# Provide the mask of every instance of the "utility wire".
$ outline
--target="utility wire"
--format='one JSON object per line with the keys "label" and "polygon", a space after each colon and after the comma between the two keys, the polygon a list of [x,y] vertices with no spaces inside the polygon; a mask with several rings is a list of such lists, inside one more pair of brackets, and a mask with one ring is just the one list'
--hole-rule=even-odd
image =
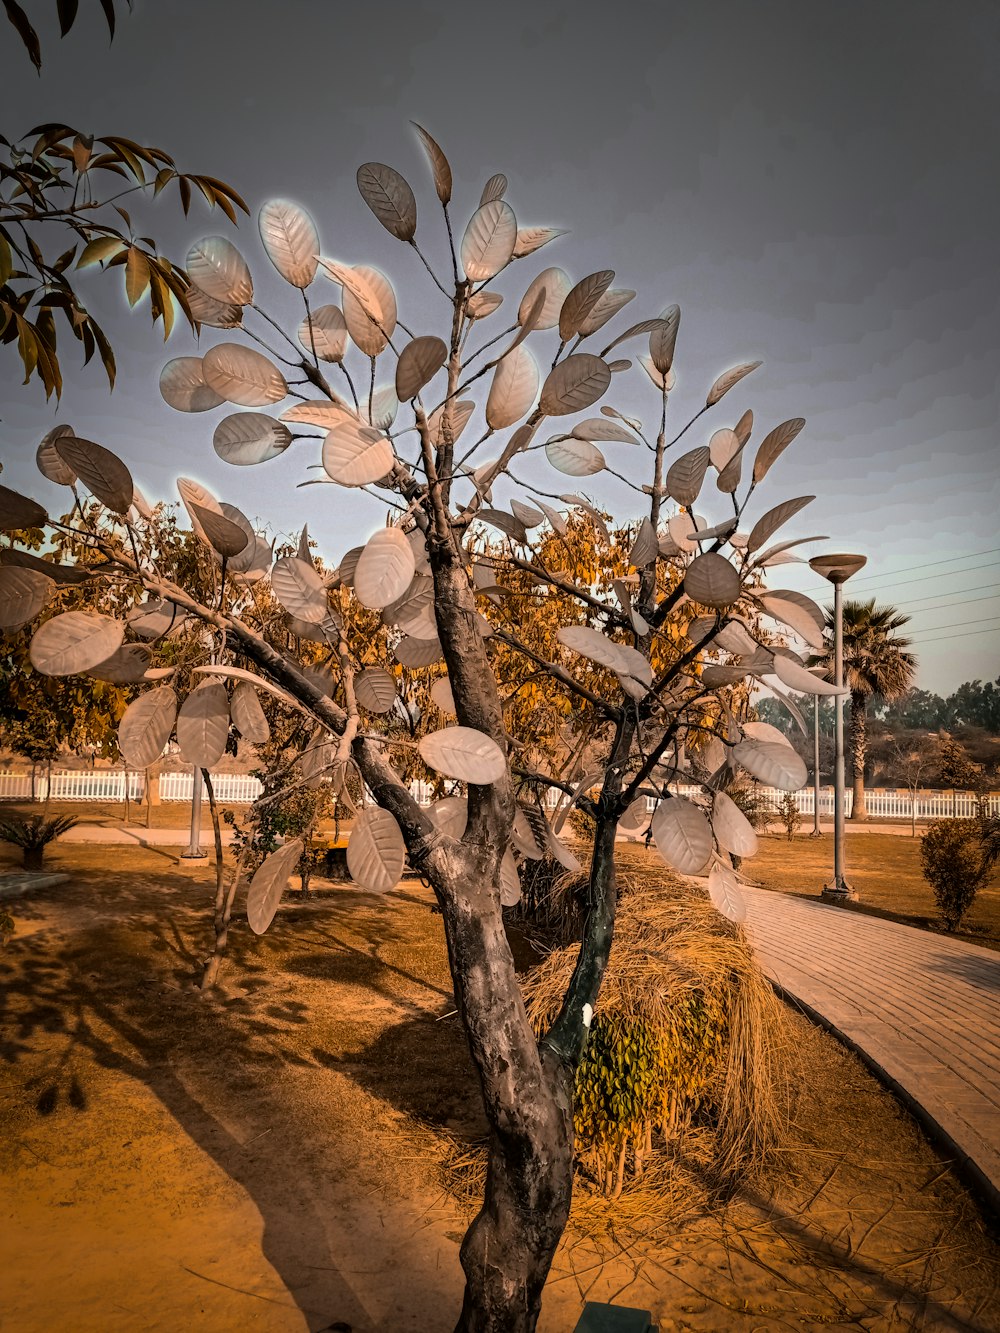
{"label": "utility wire", "polygon": [[[920,578],[896,581],[885,588],[865,590],[871,592],[875,595],[890,593],[895,587],[906,586],[915,583],[925,583],[930,579],[945,578],[976,571],[982,569],[993,568],[998,562],[991,561],[984,564],[970,567],[962,570],[949,571],[935,575],[924,576]],[[825,591],[829,596],[829,583],[826,588],[816,587],[806,590],[817,595]],[[909,572],[907,569],[899,572]],[[853,581],[850,586],[854,587]],[[920,567],[910,567],[915,569]]]}

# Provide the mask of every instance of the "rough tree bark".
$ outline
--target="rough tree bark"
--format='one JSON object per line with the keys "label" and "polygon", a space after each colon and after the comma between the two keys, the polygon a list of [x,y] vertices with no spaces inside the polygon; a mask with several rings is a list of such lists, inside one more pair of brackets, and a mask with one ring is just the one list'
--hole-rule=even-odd
{"label": "rough tree bark", "polygon": [[851,713],[849,738],[853,775],[853,804],[850,819],[855,822],[865,822],[868,818],[865,797],[864,773],[867,747],[866,725],[867,721],[867,701],[864,695],[854,691],[851,696]]}

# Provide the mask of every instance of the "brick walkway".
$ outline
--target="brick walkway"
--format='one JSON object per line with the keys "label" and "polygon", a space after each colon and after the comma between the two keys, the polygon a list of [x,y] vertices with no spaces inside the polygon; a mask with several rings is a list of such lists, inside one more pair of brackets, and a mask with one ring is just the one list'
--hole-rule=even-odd
{"label": "brick walkway", "polygon": [[862,1053],[944,1141],[996,1208],[1000,1208],[1000,953],[878,918],[776,892],[744,888],[751,934],[766,973],[782,990],[812,1010]]}

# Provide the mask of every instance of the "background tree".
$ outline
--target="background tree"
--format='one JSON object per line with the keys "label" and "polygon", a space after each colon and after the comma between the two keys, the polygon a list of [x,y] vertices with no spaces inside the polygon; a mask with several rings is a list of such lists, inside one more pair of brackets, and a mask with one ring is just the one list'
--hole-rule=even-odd
{"label": "background tree", "polygon": [[[164,338],[170,335],[178,310],[196,331],[201,321],[212,323],[225,316],[209,301],[191,298],[186,273],[158,252],[154,238],[141,234],[145,223],[132,217],[136,204],[176,186],[185,216],[195,191],[235,223],[238,209],[249,211],[234,189],[212,176],[181,173],[168,153],[119,135],[96,138],[59,122],[36,127],[23,136],[0,136],[0,343],[16,346],[27,384],[34,375],[42,382],[46,397],[61,395],[62,373],[58,347],[59,312],[69,333],[80,343],[87,364],[97,353],[113,388],[116,371],[113,348],[102,327],[87,309],[73,273],[91,267],[122,269],[126,299],[133,308],[147,292],[152,320],[162,322]],[[4,0],[5,12],[36,67],[42,66],[40,40],[24,9],[14,0]],[[69,32],[78,14],[78,0],[56,0],[61,34]],[[116,20],[115,0],[99,0],[113,38]]]}
{"label": "background tree", "polygon": [[[843,603],[843,638],[844,678],[850,692],[851,706],[848,744],[853,768],[853,803],[851,819],[857,821],[868,820],[865,799],[865,766],[867,754],[867,713],[869,701],[874,699],[891,700],[900,696],[910,687],[916,668],[916,658],[906,651],[910,641],[898,637],[897,633],[910,619],[889,605],[878,606],[873,598],[867,601],[848,600]],[[833,671],[833,610],[828,607],[826,615],[826,651],[812,660]]]}
{"label": "background tree", "polygon": [[[760,507],[755,493],[805,423],[797,417],[768,429],[750,459],[751,412],[682,453],[674,446],[760,363],[740,364],[716,378],[694,417],[670,436],[666,427],[680,312],[674,306],[614,333],[602,332],[634,296],[603,269],[574,281],[556,267],[513,282],[518,314],[504,334],[479,333],[504,298],[495,287],[559,231],[518,225],[501,175],[491,177],[456,246],[450,212],[452,170],[436,141],[419,129],[445,222],[438,232],[447,279],[416,242],[417,200],[402,175],[379,162],[359,168],[360,194],[380,223],[424,264],[429,296],[412,321],[443,334],[409,332],[385,274],[324,259],[313,219],[287,200],[265,204],[258,222],[266,254],[301,302],[276,358],[232,338],[164,367],[161,391],[181,411],[229,401],[242,409],[217,423],[213,447],[232,463],[266,465],[304,427],[321,432],[325,481],[368,490],[387,501],[390,520],[324,575],[306,545],[277,559],[243,514],[187,480],[178,484],[195,532],[214,556],[213,596],[172,581],[150,553],[156,544],[127,466],[108,448],[70,436],[54,440],[56,458],[105,506],[99,520],[80,531],[123,588],[145,588],[168,623],[180,616],[200,624],[203,660],[178,681],[144,690],[122,717],[118,743],[133,765],[153,761],[174,729],[185,760],[209,768],[227,743],[231,721],[252,731],[258,691],[276,694],[309,719],[334,783],[360,777],[373,801],[357,814],[347,852],[358,885],[382,893],[395,885],[407,860],[430,883],[441,911],[455,992],[490,1127],[485,1199],[460,1248],[466,1283],[460,1330],[531,1330],[570,1204],[573,1164],[572,1089],[613,938],[616,900],[615,846],[619,820],[653,796],[653,837],[663,858],[681,874],[706,875],[712,901],[735,922],[745,913],[732,857],[747,854],[753,829],[721,788],[736,770],[791,791],[806,782],[806,767],[783,738],[735,715],[724,691],[776,672],[789,688],[830,695],[833,688],[755,637],[748,610],[777,619],[821,649],[823,611],[801,594],[767,592],[763,574],[796,540],[771,540],[811,497]],[[526,1014],[500,912],[520,894],[514,848],[530,859],[563,845],[534,803],[535,792],[569,793],[595,826],[580,951],[554,1018],[537,1037]],[[567,529],[566,506],[612,544],[588,497],[551,491],[552,476],[587,477],[609,468],[604,450],[623,458],[645,507],[627,556],[629,583],[598,567],[588,581],[546,565],[537,547]],[[514,652],[570,699],[603,764],[597,779],[567,783],[509,727],[511,703],[497,661]],[[131,649],[122,617],[70,612],[52,617],[33,633],[30,661],[43,674],[89,673]],[[508,539],[511,564],[575,614],[557,628],[545,655],[526,643],[507,614],[495,565],[480,558],[484,530]],[[244,309],[254,289],[246,259],[223,237],[195,245],[188,273],[209,298]],[[605,402],[598,416],[584,416],[632,366],[616,350],[641,336],[648,342],[640,367],[653,386],[652,428]],[[267,930],[303,845],[293,838],[264,861],[246,893],[251,928]],[[0,580],[0,619],[27,625],[53,593],[42,571]],[[397,726],[397,665],[426,676],[439,713]],[[456,793],[422,809],[406,785],[414,754]],[[46,520],[30,498],[0,490],[0,529]],[[289,640],[289,632],[324,649],[330,666],[319,680]],[[312,306],[306,292],[320,272],[341,290],[341,305]],[[262,588],[285,609],[286,621],[251,614]],[[677,797],[670,783],[704,773],[697,799]],[[316,396],[284,377],[293,365]],[[473,457],[495,435],[493,462]],[[694,504],[721,510],[715,522],[695,512]],[[259,410],[293,399],[278,418]],[[555,433],[535,439],[551,418]]]}

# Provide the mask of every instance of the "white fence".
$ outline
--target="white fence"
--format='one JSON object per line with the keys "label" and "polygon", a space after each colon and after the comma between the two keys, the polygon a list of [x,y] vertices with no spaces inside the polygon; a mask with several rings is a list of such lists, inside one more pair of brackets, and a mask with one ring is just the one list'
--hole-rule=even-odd
{"label": "white fence", "polygon": [[[45,801],[47,793],[53,801],[91,801],[124,802],[126,779],[130,800],[144,800],[146,776],[140,772],[104,769],[89,771],[53,771],[49,794],[47,775],[40,770],[35,777],[35,801]],[[919,791],[916,795],[916,818],[920,820],[947,817],[972,817],[976,812],[976,797],[969,792]],[[867,789],[866,806],[870,817],[903,821],[912,819],[913,799],[909,792],[886,789]],[[228,804],[250,804],[262,792],[259,780],[244,774],[218,773],[211,775],[217,801]],[[194,777],[191,770],[162,773],[159,778],[161,802],[190,802]],[[32,800],[32,775],[0,772],[0,802]],[[811,784],[793,794],[801,815],[814,815],[814,792]],[[820,788],[820,815],[832,819],[834,811],[833,787]],[[432,785],[424,781],[411,784],[415,798],[425,806],[432,798]],[[762,786],[760,793],[776,805],[786,793]],[[988,797],[989,814],[1000,815],[1000,793]],[[702,789],[691,786],[673,788],[681,795],[695,795]],[[852,791],[846,791],[846,814],[852,813]],[[554,806],[559,796],[554,790],[547,805]],[[647,798],[650,811],[655,805],[653,798]]]}

